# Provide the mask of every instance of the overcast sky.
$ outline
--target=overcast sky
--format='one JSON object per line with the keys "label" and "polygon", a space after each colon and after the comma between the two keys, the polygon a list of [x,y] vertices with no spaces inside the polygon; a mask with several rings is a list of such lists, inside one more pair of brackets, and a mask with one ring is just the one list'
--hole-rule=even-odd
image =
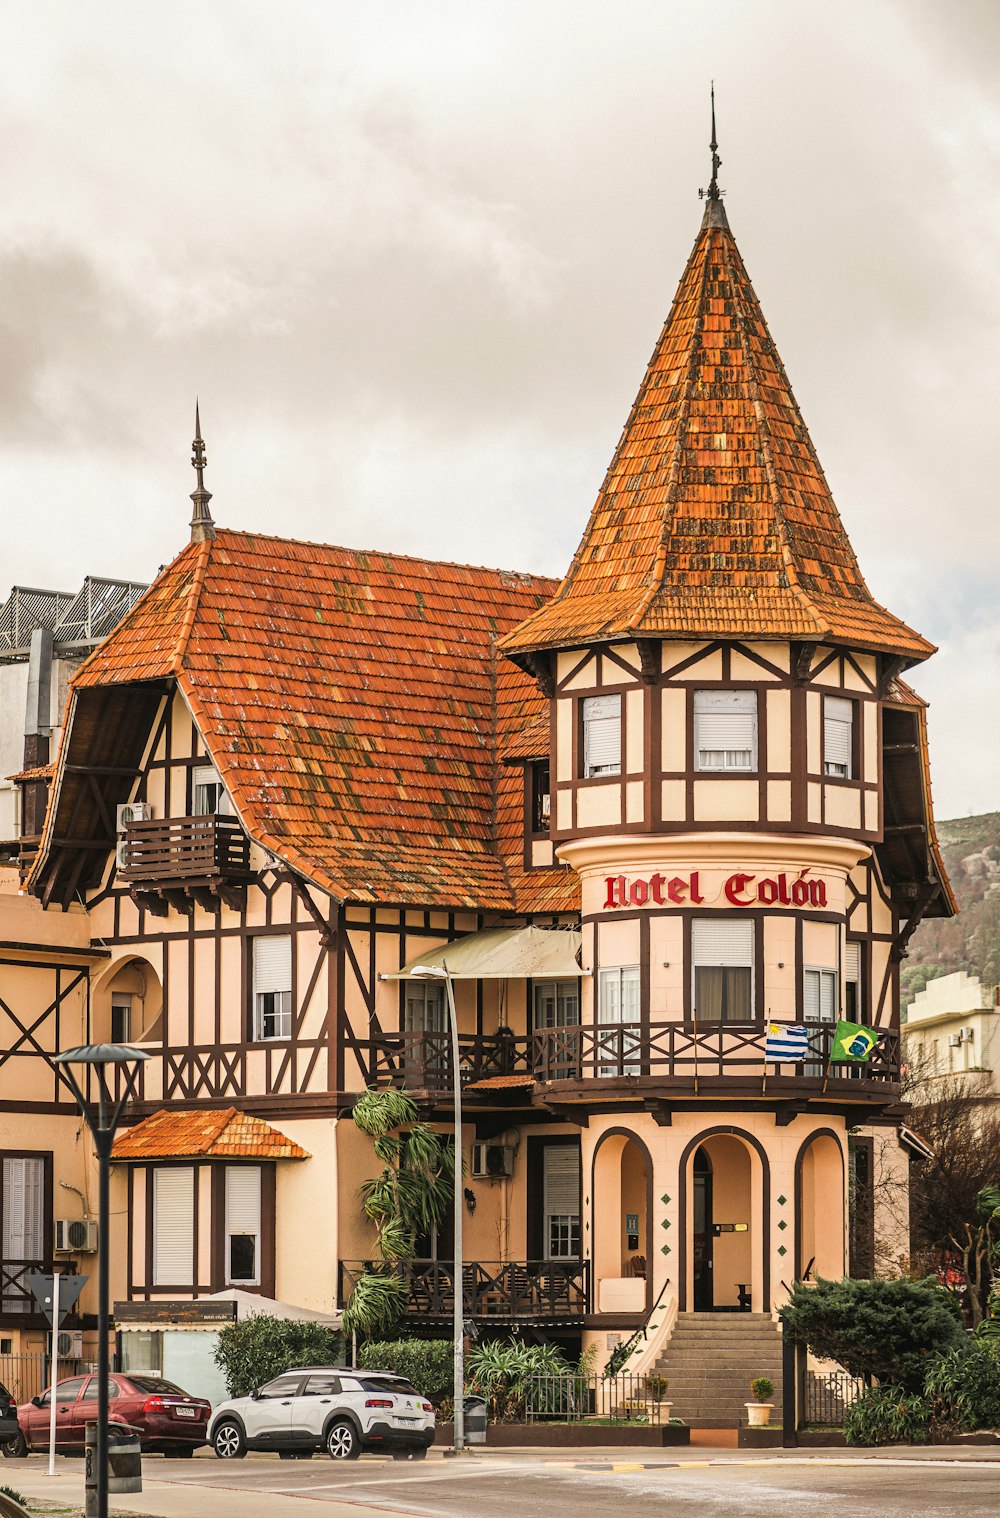
{"label": "overcast sky", "polygon": [[935,803],[940,817],[1000,808],[1000,510],[1000,4],[991,0],[412,0],[90,0],[35,0],[5,9],[0,28],[0,474],[5,526],[0,599],[12,583],[74,589],[85,573],[150,578],[187,540],[193,400],[200,393],[215,517],[224,525],[561,575],[581,532],[700,223],[697,189],[708,180],[708,81],[715,77],[728,215],[873,594],[941,646],[912,682],[929,698]]}

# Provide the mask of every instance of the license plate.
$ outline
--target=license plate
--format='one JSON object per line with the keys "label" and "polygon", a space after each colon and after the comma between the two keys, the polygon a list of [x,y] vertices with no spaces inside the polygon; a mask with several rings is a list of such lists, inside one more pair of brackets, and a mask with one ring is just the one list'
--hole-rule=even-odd
{"label": "license plate", "polygon": [[408,1424],[414,1424],[418,1421],[416,1417],[412,1417],[401,1415],[396,1415],[395,1420],[397,1423]]}
{"label": "license plate", "polygon": [[194,1408],[184,1407],[176,1407],[174,1410],[176,1417],[196,1418],[198,1414],[198,1410]]}

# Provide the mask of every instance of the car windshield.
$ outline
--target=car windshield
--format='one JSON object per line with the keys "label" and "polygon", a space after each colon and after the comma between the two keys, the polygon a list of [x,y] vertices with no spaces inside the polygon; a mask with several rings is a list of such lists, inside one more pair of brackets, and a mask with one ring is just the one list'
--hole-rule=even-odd
{"label": "car windshield", "polygon": [[189,1394],[172,1382],[159,1378],[130,1375],[128,1379],[136,1390],[143,1393],[152,1394],[157,1393],[185,1397]]}
{"label": "car windshield", "polygon": [[409,1381],[400,1377],[383,1376],[385,1377],[360,1377],[359,1381],[363,1391],[378,1391],[406,1395],[416,1395],[415,1389]]}

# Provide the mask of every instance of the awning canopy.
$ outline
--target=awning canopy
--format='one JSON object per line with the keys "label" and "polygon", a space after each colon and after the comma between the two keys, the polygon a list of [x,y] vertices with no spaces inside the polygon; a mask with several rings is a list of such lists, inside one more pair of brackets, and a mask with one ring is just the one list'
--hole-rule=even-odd
{"label": "awning canopy", "polygon": [[419,978],[428,972],[446,973],[454,980],[544,978],[574,978],[589,972],[580,970],[581,933],[572,929],[548,929],[530,926],[522,928],[485,930],[425,952],[407,963],[400,972],[380,977],[389,980]]}

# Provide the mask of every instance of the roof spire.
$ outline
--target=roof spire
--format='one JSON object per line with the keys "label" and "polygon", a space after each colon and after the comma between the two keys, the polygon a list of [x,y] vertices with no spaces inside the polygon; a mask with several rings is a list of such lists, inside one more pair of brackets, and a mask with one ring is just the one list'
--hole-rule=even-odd
{"label": "roof spire", "polygon": [[190,497],[195,505],[190,523],[192,542],[201,542],[215,538],[216,532],[215,525],[209,509],[209,503],[212,497],[210,492],[205,488],[203,476],[207,461],[205,453],[205,446],[201,436],[199,403],[196,398],[195,438],[192,445],[193,449],[192,464],[196,472],[197,480],[197,487]]}
{"label": "roof spire", "polygon": [[707,227],[716,226],[728,228],[728,222],[722,202],[724,192],[720,190],[718,182],[718,172],[722,161],[718,152],[715,111],[714,79],[711,83],[711,137],[710,146],[712,158],[712,174],[708,189],[699,189],[699,197],[707,201],[703,226]]}

